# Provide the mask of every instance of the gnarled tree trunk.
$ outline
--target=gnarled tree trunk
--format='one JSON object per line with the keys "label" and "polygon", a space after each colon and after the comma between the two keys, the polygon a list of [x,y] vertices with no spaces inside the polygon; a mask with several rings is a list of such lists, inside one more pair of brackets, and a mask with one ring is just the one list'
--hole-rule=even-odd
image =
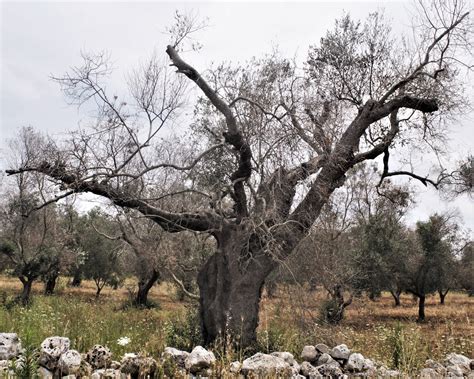
{"label": "gnarled tree trunk", "polygon": [[202,327],[203,342],[207,345],[221,338],[231,337],[234,343],[244,347],[254,346],[256,342],[256,330],[258,325],[259,305],[265,279],[277,265],[268,254],[249,244],[241,243],[246,240],[259,239],[254,235],[249,236],[238,225],[219,233],[216,237],[218,241],[218,251],[210,257],[198,274],[198,283],[200,291],[200,311]]}
{"label": "gnarled tree trunk", "polygon": [[159,278],[159,273],[157,270],[153,269],[149,276],[140,278],[138,284],[138,290],[137,294],[135,298],[135,306],[148,306],[148,293]]}

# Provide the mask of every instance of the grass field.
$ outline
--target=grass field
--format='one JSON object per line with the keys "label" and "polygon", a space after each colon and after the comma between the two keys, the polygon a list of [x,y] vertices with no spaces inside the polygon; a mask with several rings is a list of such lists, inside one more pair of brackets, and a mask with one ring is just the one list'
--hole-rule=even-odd
{"label": "grass field", "polygon": [[[279,287],[275,299],[263,298],[261,310],[259,333],[259,350],[265,352],[287,350],[298,356],[305,344],[325,343],[329,345],[345,343],[353,350],[393,367],[395,357],[399,368],[406,372],[410,372],[420,367],[427,358],[441,359],[450,351],[473,357],[474,326],[471,319],[474,315],[474,298],[461,293],[448,293],[445,305],[439,305],[437,296],[428,297],[426,306],[427,322],[422,324],[416,324],[417,305],[410,296],[403,296],[401,307],[394,308],[391,296],[385,293],[376,303],[365,298],[355,299],[347,310],[345,319],[339,326],[325,325],[318,320],[319,307],[325,296],[323,292],[310,293],[294,286]],[[92,282],[84,282],[80,288],[68,288],[66,278],[61,278],[56,295],[46,297],[41,294],[43,288],[39,282],[34,286],[33,303],[28,309],[11,304],[11,300],[20,289],[20,283],[14,278],[0,276],[0,332],[17,332],[25,343],[37,345],[46,337],[54,335],[68,336],[71,340],[73,347],[83,352],[95,344],[103,344],[109,347],[117,360],[126,352],[141,352],[157,357],[166,345],[189,349],[198,341],[197,304],[177,301],[172,284],[163,283],[154,287],[149,298],[160,305],[156,308],[139,310],[123,307],[129,296],[128,287],[132,288],[134,283],[130,279],[123,287],[116,290],[105,288],[99,299],[95,299],[95,288]],[[116,341],[121,337],[129,337],[131,341],[127,346],[121,346]],[[230,360],[241,357],[243,353],[239,352],[225,358]]]}

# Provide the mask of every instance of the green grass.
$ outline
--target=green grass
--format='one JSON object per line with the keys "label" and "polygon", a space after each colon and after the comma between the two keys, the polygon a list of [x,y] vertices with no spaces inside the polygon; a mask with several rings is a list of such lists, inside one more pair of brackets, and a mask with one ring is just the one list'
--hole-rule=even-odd
{"label": "green grass", "polygon": [[[275,299],[263,298],[258,335],[258,350],[265,353],[276,351],[290,351],[298,359],[303,346],[307,344],[325,343],[330,346],[345,343],[352,349],[391,368],[398,368],[405,372],[414,372],[422,366],[427,358],[441,360],[451,351],[472,357],[474,327],[470,317],[474,309],[474,300],[461,293],[451,293],[445,306],[438,305],[436,297],[429,297],[427,304],[428,321],[423,324],[416,324],[416,305],[408,296],[404,296],[402,307],[393,307],[390,296],[385,294],[378,302],[370,302],[363,298],[355,300],[348,309],[344,321],[339,325],[326,325],[318,320],[319,306],[324,299],[324,293],[311,294],[307,292],[301,293],[302,301],[294,292],[296,288],[280,288]],[[0,332],[15,332],[26,343],[37,348],[46,337],[57,335],[69,337],[73,348],[84,353],[97,343],[111,348],[114,360],[120,360],[124,353],[132,352],[141,353],[158,358],[166,345],[189,351],[199,343],[199,322],[196,314],[197,304],[177,301],[172,288],[165,283],[153,288],[149,298],[160,306],[152,309],[138,309],[123,306],[127,299],[127,288],[116,290],[106,289],[96,301],[92,282],[84,282],[82,288],[70,288],[65,285],[60,286],[58,294],[53,296],[41,296],[41,285],[34,286],[33,303],[25,308],[10,302],[19,291],[18,281],[13,278],[0,277]],[[228,346],[216,346],[214,350],[222,368],[234,359],[242,360],[250,352],[234,351]],[[118,345],[117,340],[121,337],[129,337],[131,342],[125,346]]]}
{"label": "green grass", "polygon": [[[10,308],[0,307],[0,331],[17,333],[21,336],[27,336],[31,344],[38,345],[48,336],[69,336],[73,348],[84,353],[95,344],[101,344],[109,347],[116,358],[130,351],[147,353],[153,355],[158,355],[164,348],[166,341],[166,325],[164,321],[178,317],[180,315],[154,309],[150,310],[146,309],[142,310],[133,309],[119,310],[112,304],[108,302],[92,301],[81,301],[76,297],[64,295],[66,296],[55,297],[36,296],[32,304],[27,308],[16,305]],[[126,346],[117,345],[118,338],[127,336],[132,341]]]}

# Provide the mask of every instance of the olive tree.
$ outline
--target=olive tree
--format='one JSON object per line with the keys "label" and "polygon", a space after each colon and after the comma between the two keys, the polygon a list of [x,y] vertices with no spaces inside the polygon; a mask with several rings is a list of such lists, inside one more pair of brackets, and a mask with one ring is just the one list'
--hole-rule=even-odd
{"label": "olive tree", "polygon": [[[135,209],[171,233],[188,230],[210,234],[218,242],[216,251],[199,270],[198,279],[203,338],[207,345],[221,336],[231,335],[245,347],[255,342],[261,291],[267,277],[281,261],[285,261],[309,232],[334,191],[344,184],[347,172],[357,164],[384,156],[383,178],[405,174],[426,184],[438,185],[438,180],[402,168],[392,171],[391,154],[400,150],[400,143],[432,146],[446,122],[466,103],[462,88],[466,68],[465,53],[469,54],[471,25],[468,11],[461,0],[421,3],[420,18],[414,38],[396,38],[380,14],[372,14],[362,23],[345,16],[315,45],[310,48],[304,68],[275,54],[249,61],[246,65],[221,65],[202,74],[187,60],[183,47],[189,35],[201,26],[186,17],[178,16],[166,54],[176,73],[172,73],[155,58],[135,72],[129,80],[131,97],[123,98],[107,92],[105,78],[111,69],[104,55],[85,56],[83,64],[56,79],[72,102],[81,104],[88,101],[98,105],[96,117],[90,128],[75,133],[46,158],[38,151],[26,164],[6,171],[10,175],[32,171],[46,175],[63,191],[59,196],[86,192],[105,197],[117,206]],[[186,151],[183,142],[176,140],[164,143],[159,130],[186,123],[180,116],[187,84],[192,84],[202,95],[197,105],[192,127],[181,139],[192,146]],[[171,175],[179,185],[161,188],[164,196],[167,188],[172,190],[167,196],[186,197],[187,201],[164,207],[159,196],[148,196],[147,188],[165,182]],[[170,154],[182,149],[188,153],[179,155]]]}

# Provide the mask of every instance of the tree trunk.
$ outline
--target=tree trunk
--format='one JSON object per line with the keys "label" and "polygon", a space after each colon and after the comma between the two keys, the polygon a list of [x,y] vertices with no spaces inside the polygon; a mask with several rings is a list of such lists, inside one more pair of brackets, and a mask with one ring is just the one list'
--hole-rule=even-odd
{"label": "tree trunk", "polygon": [[449,289],[447,289],[444,293],[442,290],[438,290],[438,292],[440,300],[440,304],[443,305],[445,304],[445,298],[447,295],[449,291]]}
{"label": "tree trunk", "polygon": [[399,290],[397,289],[396,291],[390,290],[390,292],[393,298],[394,298],[396,308],[397,306],[398,308],[401,304],[400,300],[401,290]]}
{"label": "tree trunk", "polygon": [[74,272],[74,274],[73,278],[71,282],[71,286],[75,287],[79,287],[81,285],[82,277],[81,273],[78,269],[78,271]]}
{"label": "tree trunk", "polygon": [[48,277],[46,280],[44,288],[44,294],[47,295],[52,295],[54,292],[57,281],[58,276],[48,276]]}
{"label": "tree trunk", "polygon": [[275,267],[276,263],[269,255],[257,250],[259,245],[257,235],[249,236],[236,226],[233,230],[222,230],[217,237],[218,243],[218,251],[210,257],[201,269],[198,275],[198,284],[200,291],[200,312],[203,343],[208,345],[219,339],[226,342],[227,336],[231,338],[233,343],[244,348],[255,346],[256,342],[256,331],[258,324],[259,304],[265,279]]}
{"label": "tree trunk", "polygon": [[418,314],[418,318],[417,322],[424,322],[425,320],[425,303],[426,295],[424,294],[420,294],[419,297],[419,305]]}
{"label": "tree trunk", "polygon": [[159,278],[159,273],[157,270],[153,269],[149,277],[143,277],[139,279],[138,286],[138,291],[135,300],[135,306],[140,307],[144,307],[148,306],[148,294],[150,290]]}
{"label": "tree trunk", "polygon": [[31,293],[32,285],[34,281],[34,279],[25,278],[20,278],[21,283],[22,281],[23,286],[21,294],[20,293],[19,299],[22,305],[26,305],[25,306],[29,304],[31,300]]}

